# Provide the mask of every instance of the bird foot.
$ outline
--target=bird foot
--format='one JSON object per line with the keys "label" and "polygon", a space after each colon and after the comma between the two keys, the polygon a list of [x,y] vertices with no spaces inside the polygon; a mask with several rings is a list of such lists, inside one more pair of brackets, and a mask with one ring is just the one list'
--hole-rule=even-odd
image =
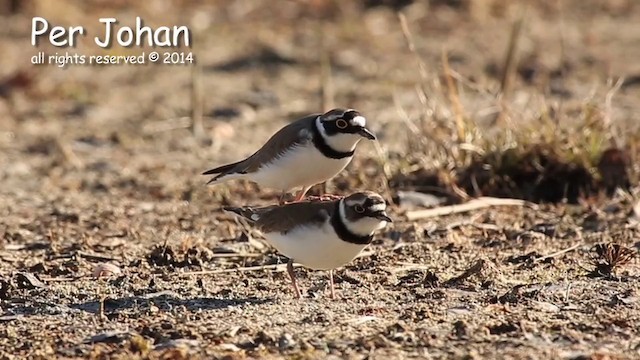
{"label": "bird foot", "polygon": [[281,201],[280,200],[279,205],[283,205],[295,203],[300,202],[311,202],[334,201],[339,200],[345,197],[344,196],[331,194],[323,194],[325,195],[315,196],[309,196],[303,199],[296,199],[289,201]]}
{"label": "bird foot", "polygon": [[309,201],[333,201],[342,199],[345,196],[330,194],[323,194],[325,195],[315,196],[309,196],[304,200]]}

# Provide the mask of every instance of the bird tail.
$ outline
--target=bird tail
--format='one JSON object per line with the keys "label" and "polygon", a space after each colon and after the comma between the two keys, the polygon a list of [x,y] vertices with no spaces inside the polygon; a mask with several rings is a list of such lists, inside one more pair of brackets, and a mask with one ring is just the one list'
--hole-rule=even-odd
{"label": "bird tail", "polygon": [[[206,183],[209,184],[216,182],[224,177],[228,175],[236,174],[234,170],[242,161],[237,161],[239,162],[232,163],[208,170],[202,173],[202,175],[216,175]],[[238,173],[239,175],[243,173]]]}

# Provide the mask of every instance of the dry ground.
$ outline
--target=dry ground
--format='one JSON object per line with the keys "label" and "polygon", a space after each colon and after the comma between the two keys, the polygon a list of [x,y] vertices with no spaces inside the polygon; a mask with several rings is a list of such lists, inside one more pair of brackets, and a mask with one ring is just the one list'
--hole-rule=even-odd
{"label": "dry ground", "polygon": [[[408,31],[403,32],[394,8],[327,1],[291,2],[218,1],[216,6],[197,1],[106,2],[96,1],[2,1],[0,87],[0,358],[340,358],[581,359],[640,358],[640,275],[637,258],[607,274],[603,266],[594,274],[595,243],[618,243],[636,253],[640,243],[632,209],[638,171],[637,150],[640,83],[640,6],[634,0],[533,2],[526,8],[512,1],[424,1],[403,7]],[[490,180],[480,188],[457,182],[466,166],[477,166],[483,154],[524,147],[539,142],[557,146],[558,158],[582,165],[594,182],[592,189],[577,188],[575,201],[480,209],[466,213],[408,221],[403,204],[392,206],[395,223],[379,235],[364,255],[337,273],[338,300],[329,300],[325,273],[296,269],[307,297],[293,300],[282,259],[260,240],[260,236],[219,210],[222,205],[270,203],[276,194],[248,184],[234,183],[208,188],[199,173],[214,165],[246,156],[289,119],[333,105],[357,108],[367,115],[381,147],[364,144],[348,170],[328,185],[328,192],[345,193],[366,187],[397,201],[398,191],[435,189],[455,203],[468,192],[497,189]],[[195,138],[184,119],[192,114],[192,66],[32,66],[28,59],[38,51],[28,45],[30,19],[35,13],[59,24],[92,26],[100,16],[114,15],[129,24],[139,14],[150,24],[189,24],[198,32],[193,50],[201,67],[205,135]],[[603,150],[613,145],[624,149],[628,158],[622,169],[631,176],[629,190],[604,197],[609,168],[595,169]],[[503,71],[510,36],[518,19],[525,19],[517,44],[517,61],[511,70]],[[123,272],[96,280],[91,275],[97,265],[109,262],[118,266]],[[87,40],[71,52],[101,53]],[[561,181],[553,186],[570,188],[576,184]],[[552,172],[548,177],[562,180],[565,174]],[[40,51],[62,52],[43,45]]]}

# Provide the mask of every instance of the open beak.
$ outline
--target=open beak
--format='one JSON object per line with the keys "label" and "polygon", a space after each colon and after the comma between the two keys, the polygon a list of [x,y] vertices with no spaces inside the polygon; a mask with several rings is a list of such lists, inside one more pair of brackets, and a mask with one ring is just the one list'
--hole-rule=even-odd
{"label": "open beak", "polygon": [[371,131],[364,127],[361,127],[358,132],[358,134],[370,140],[376,140],[376,137]]}
{"label": "open beak", "polygon": [[388,222],[393,222],[393,221],[384,211],[380,211],[373,214],[373,217],[380,220]]}

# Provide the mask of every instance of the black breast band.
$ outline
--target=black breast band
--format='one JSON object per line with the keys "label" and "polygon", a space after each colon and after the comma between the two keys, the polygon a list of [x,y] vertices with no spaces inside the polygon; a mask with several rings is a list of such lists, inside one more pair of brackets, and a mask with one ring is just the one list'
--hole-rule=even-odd
{"label": "black breast band", "polygon": [[326,141],[321,134],[316,121],[313,122],[312,129],[313,136],[312,139],[313,143],[320,152],[327,157],[334,159],[341,159],[354,156],[354,151],[344,152],[338,151],[332,148]]}
{"label": "black breast band", "polygon": [[348,229],[344,223],[340,215],[340,201],[336,201],[336,207],[333,213],[330,221],[339,238],[344,241],[355,244],[365,245],[371,243],[373,236],[371,235],[365,235],[363,236],[355,234]]}

